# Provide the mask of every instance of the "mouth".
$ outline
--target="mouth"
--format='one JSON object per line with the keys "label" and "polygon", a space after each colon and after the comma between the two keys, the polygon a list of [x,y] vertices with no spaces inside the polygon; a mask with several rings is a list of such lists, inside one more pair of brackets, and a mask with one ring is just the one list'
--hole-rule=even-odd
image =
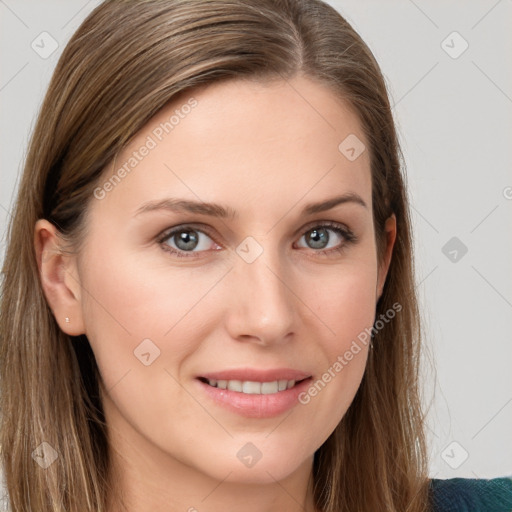
{"label": "mouth", "polygon": [[299,380],[289,379],[282,379],[271,381],[250,381],[218,379],[211,379],[204,377],[199,377],[200,381],[214,388],[222,389],[247,394],[266,395],[279,393],[293,388],[304,381],[309,379],[312,377],[307,377]]}
{"label": "mouth", "polygon": [[196,377],[198,392],[203,394],[206,399],[232,413],[249,418],[267,418],[279,416],[299,404],[298,396],[307,390],[313,378],[311,374],[289,369],[262,370],[256,369],[235,369],[206,374]]}

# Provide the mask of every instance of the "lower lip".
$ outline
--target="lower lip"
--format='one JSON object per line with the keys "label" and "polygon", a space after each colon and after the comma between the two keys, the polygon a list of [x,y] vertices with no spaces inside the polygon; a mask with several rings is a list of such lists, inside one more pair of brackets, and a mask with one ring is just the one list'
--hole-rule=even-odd
{"label": "lower lip", "polygon": [[289,410],[297,404],[299,394],[304,391],[309,387],[311,381],[311,377],[295,385],[293,388],[271,394],[247,394],[219,388],[211,386],[198,379],[196,381],[205,394],[208,396],[217,404],[239,415],[250,418],[268,418],[277,416]]}

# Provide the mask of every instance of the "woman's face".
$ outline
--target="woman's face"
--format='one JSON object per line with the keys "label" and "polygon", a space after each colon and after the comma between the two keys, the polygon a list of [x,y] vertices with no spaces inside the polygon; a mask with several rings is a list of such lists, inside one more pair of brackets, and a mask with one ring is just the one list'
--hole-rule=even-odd
{"label": "woman's face", "polygon": [[354,397],[365,369],[368,345],[358,341],[359,352],[352,343],[374,323],[376,305],[388,265],[378,268],[372,212],[370,161],[367,143],[356,115],[326,88],[299,76],[293,80],[261,84],[241,80],[215,84],[183,95],[157,114],[118,157],[97,187],[87,215],[88,233],[76,263],[79,311],[62,329],[80,321],[94,352],[104,385],[104,406],[114,445],[138,454],[141,466],[159,463],[198,471],[222,481],[261,482],[279,480],[310,464],[314,453],[335,429]]}

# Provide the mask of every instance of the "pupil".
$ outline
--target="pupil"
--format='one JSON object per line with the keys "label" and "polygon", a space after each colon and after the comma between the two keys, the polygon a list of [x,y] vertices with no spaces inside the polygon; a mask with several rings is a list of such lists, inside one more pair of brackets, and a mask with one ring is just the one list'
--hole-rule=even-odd
{"label": "pupil", "polygon": [[184,230],[179,232],[175,236],[177,237],[176,244],[179,248],[186,251],[193,249],[197,246],[198,240],[197,234],[190,230]]}
{"label": "pupil", "polygon": [[319,229],[314,229],[310,231],[311,236],[310,240],[314,241],[312,242],[312,248],[322,248],[326,246],[329,240],[329,236],[327,231],[324,227]]}

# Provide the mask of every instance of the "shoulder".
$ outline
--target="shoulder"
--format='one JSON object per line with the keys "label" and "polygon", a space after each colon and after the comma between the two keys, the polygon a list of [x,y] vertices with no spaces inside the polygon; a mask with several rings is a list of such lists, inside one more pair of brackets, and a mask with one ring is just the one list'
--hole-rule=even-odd
{"label": "shoulder", "polygon": [[454,478],[445,480],[435,479],[430,479],[430,493],[433,512],[512,512],[512,476],[502,478],[484,479]]}

